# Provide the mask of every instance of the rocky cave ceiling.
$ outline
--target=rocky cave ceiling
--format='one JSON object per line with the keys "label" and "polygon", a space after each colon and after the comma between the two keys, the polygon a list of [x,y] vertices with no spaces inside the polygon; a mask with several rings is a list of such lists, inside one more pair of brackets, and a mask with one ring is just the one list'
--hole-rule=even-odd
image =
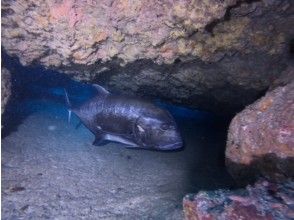
{"label": "rocky cave ceiling", "polygon": [[291,0],[255,0],[251,1],[233,0],[211,0],[151,1],[147,0],[139,1],[111,1],[71,0],[55,1],[51,0],[43,1],[19,1],[3,0],[2,5],[2,47],[11,56],[17,56],[23,65],[39,64],[65,73],[80,81],[100,84],[114,91],[150,97],[156,97],[174,103],[224,114],[233,113],[240,110],[260,97],[280,76],[290,63],[289,44],[294,35],[294,8]]}

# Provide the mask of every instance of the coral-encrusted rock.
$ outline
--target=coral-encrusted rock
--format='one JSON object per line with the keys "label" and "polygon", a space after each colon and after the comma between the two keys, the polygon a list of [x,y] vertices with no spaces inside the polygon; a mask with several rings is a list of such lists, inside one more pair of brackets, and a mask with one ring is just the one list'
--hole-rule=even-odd
{"label": "coral-encrusted rock", "polygon": [[240,219],[249,220],[281,220],[279,219],[289,220],[294,218],[294,212],[293,208],[294,202],[294,183],[290,181],[280,184],[270,183],[266,181],[260,181],[252,187],[250,186],[243,190],[230,191],[224,190],[220,190],[208,192],[200,192],[196,195],[187,195],[184,199],[183,203],[185,216],[185,220],[242,220]]}
{"label": "coral-encrusted rock", "polygon": [[240,110],[255,100],[264,92],[286,67],[290,41],[294,34],[293,24],[294,14],[292,0],[274,0],[252,1],[230,0],[205,0],[157,1],[153,0],[133,1],[122,0],[118,1],[103,0],[99,1],[71,0],[49,1],[20,0],[16,1],[4,0],[2,4],[2,45],[9,55],[18,57],[23,64],[36,63],[65,72],[78,80],[101,84],[119,92],[126,92],[158,97],[176,103],[221,113],[231,113]]}
{"label": "coral-encrusted rock", "polygon": [[6,105],[9,100],[9,99],[11,95],[11,75],[9,71],[6,68],[2,67],[1,72],[1,114],[2,112],[2,115],[5,110]]}
{"label": "coral-encrusted rock", "polygon": [[226,152],[226,161],[228,169],[234,178],[241,184],[247,183],[255,180],[259,176],[264,176],[276,181],[294,177],[294,81],[292,76],[293,81],[285,86],[278,87],[272,91],[268,92],[264,97],[249,106],[232,120],[229,130]]}
{"label": "coral-encrusted rock", "polygon": [[[127,62],[131,62],[138,59],[151,59],[160,62],[171,62],[178,57],[178,40],[183,39],[197,30],[203,30],[208,24],[225,16],[227,7],[235,4],[237,0],[215,0],[197,1],[183,0],[174,2],[169,0],[159,1],[152,0],[132,1],[124,0],[116,1],[102,0],[98,1],[70,0],[54,1],[56,0],[42,1],[27,0],[17,1],[3,0],[4,17],[2,22],[5,27],[3,34],[3,44],[8,52],[18,55],[23,63],[30,63],[36,59],[47,66],[51,65],[55,66],[68,65],[72,62],[78,64],[92,64],[99,60],[106,61],[116,57],[120,58]],[[192,47],[186,44],[186,48]]]}

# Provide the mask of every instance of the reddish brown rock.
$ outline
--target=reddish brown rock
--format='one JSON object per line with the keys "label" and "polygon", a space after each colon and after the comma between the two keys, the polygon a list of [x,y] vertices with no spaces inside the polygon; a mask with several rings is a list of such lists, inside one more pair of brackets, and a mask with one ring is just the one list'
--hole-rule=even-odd
{"label": "reddish brown rock", "polygon": [[[229,130],[226,152],[226,161],[228,169],[234,178],[240,183],[247,183],[254,180],[259,176],[264,176],[273,180],[281,180],[294,177],[294,89],[294,81],[292,76],[292,82],[284,86],[278,87],[272,91],[268,92],[264,97],[249,106],[235,117],[232,121]],[[291,75],[294,76],[294,71]]]}
{"label": "reddish brown rock", "polygon": [[2,67],[1,72],[1,114],[2,112],[2,115],[5,110],[6,105],[9,100],[9,99],[11,95],[11,75],[9,71],[6,68]]}
{"label": "reddish brown rock", "polygon": [[260,181],[253,186],[249,186],[245,189],[232,191],[224,190],[201,192],[195,195],[188,195],[184,198],[183,202],[185,217],[186,220],[238,220],[242,219],[257,220],[278,220],[282,219],[287,220],[293,219],[294,215],[293,207],[294,203],[294,185],[293,181],[288,181],[282,184],[270,183],[266,181]]}

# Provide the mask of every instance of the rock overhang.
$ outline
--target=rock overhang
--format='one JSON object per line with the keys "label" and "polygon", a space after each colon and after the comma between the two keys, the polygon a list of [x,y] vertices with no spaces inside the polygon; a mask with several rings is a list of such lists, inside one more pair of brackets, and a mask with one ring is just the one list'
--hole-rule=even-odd
{"label": "rock overhang", "polygon": [[293,35],[290,22],[293,17],[293,5],[288,1],[240,1],[234,0],[218,1],[214,0],[204,1],[143,1],[131,4],[127,1],[89,1],[88,2],[65,0],[60,2],[50,1],[43,2],[27,1],[2,1],[2,41],[4,49],[9,55],[17,56],[23,65],[38,64],[63,72],[80,81],[102,84],[120,92],[161,98],[173,103],[211,111],[221,114],[231,114],[239,111],[262,95],[287,66],[289,62],[287,55],[288,43]]}

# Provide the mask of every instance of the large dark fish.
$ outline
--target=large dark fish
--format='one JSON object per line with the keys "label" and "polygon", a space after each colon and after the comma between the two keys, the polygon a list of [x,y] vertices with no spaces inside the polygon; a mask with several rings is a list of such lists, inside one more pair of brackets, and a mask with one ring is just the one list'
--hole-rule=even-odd
{"label": "large dark fish", "polygon": [[68,96],[65,90],[67,102],[69,106],[69,112],[74,112],[79,117],[81,121],[95,136],[94,145],[100,145],[105,144],[105,141],[112,141],[122,143],[130,147],[134,147],[147,149],[168,150],[180,149],[183,145],[182,139],[179,132],[176,124],[173,118],[168,111],[160,108],[149,102],[140,99],[112,94],[102,87],[98,85],[94,85],[99,94],[78,108],[71,108]]}

